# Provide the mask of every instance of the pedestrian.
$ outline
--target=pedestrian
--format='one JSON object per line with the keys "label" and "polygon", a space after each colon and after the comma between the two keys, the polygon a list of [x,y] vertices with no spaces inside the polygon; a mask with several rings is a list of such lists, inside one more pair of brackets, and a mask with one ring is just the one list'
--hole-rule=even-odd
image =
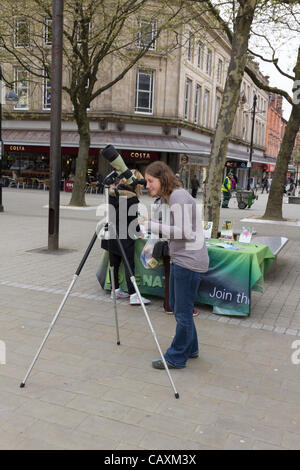
{"label": "pedestrian", "polygon": [[[170,267],[170,306],[175,315],[176,323],[176,332],[172,342],[164,356],[169,368],[185,368],[188,358],[195,358],[199,355],[197,334],[193,317],[193,309],[200,283],[209,265],[209,259],[203,231],[202,222],[200,222],[198,208],[194,199],[186,190],[181,187],[174,173],[164,162],[157,161],[152,163],[146,168],[145,177],[150,196],[163,198],[169,209],[169,218],[168,223],[161,223],[150,220],[144,223],[149,231],[155,234],[160,234],[169,239],[169,245],[171,262]],[[156,369],[164,369],[164,362],[160,359],[152,361],[152,367]]]}
{"label": "pedestrian", "polygon": [[182,187],[184,187],[184,183],[182,179],[183,178],[181,178],[179,173],[176,173],[176,177],[180,183]]}
{"label": "pedestrian", "polygon": [[195,198],[196,198],[198,190],[198,189],[200,186],[200,184],[195,174],[194,175],[191,181],[192,197]]}
{"label": "pedestrian", "polygon": [[261,193],[262,195],[265,189],[267,193],[269,192],[268,185],[268,179],[265,175],[262,179],[262,189]]}
{"label": "pedestrian", "polygon": [[270,191],[272,182],[272,178],[270,175],[268,178],[268,193]]}
{"label": "pedestrian", "polygon": [[227,176],[225,178],[223,182],[221,190],[223,195],[222,208],[228,208],[229,201],[231,197],[231,176],[233,176],[232,172],[229,172]]}
{"label": "pedestrian", "polygon": [[[116,232],[127,256],[128,262],[133,273],[134,273],[134,238],[132,233],[130,233],[129,228],[134,226],[134,220],[137,224],[139,198],[141,194],[141,185],[137,185],[133,188],[132,186],[128,185],[127,180],[123,177],[116,188],[113,184],[109,190],[110,215],[115,224]],[[130,275],[125,262],[124,265],[127,288],[128,292],[126,292],[119,286],[119,270],[122,259],[122,254],[117,239],[110,239],[109,241],[104,239],[101,243],[102,248],[109,251],[110,265],[114,267],[114,273],[115,293],[117,299],[124,299],[128,298],[130,301],[130,305],[140,305],[140,301],[135,291],[135,289],[130,279]],[[137,179],[143,179],[142,174],[136,170],[131,170],[134,175]],[[124,228],[122,225],[122,219],[126,221],[127,225],[124,237]],[[147,299],[142,297],[144,304],[148,304],[151,302]],[[139,227],[136,223],[136,231],[139,232]],[[114,208],[115,214],[110,214]],[[124,215],[125,209],[127,214]],[[113,293],[110,294],[113,298]],[[122,235],[120,238],[120,231]]]}
{"label": "pedestrian", "polygon": [[288,191],[288,196],[295,196],[296,187],[293,179],[291,177]]}
{"label": "pedestrian", "polygon": [[236,181],[236,180],[233,174],[232,173],[230,177],[231,181],[231,189],[233,190],[235,189],[237,184]]}

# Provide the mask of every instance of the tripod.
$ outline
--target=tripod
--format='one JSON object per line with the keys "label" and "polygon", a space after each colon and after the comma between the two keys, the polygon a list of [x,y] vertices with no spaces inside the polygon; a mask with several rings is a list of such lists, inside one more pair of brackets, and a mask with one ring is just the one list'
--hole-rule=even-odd
{"label": "tripod", "polygon": [[[24,388],[27,380],[41,352],[43,347],[46,342],[67,299],[94,245],[97,238],[102,237],[101,232],[104,228],[104,238],[108,240],[108,246],[109,248],[110,236],[110,232],[116,238],[123,260],[129,272],[131,281],[134,287],[154,339],[162,360],[176,398],[178,399],[179,395],[176,389],[166,362],[158,341],[150,319],[142,299],[136,280],[129,263],[125,252],[114,225],[110,220],[109,213],[109,188],[112,183],[116,181],[118,174],[116,171],[112,171],[104,180],[106,210],[106,218],[98,224],[97,228],[76,271],[63,299],[35,356],[23,380],[20,385],[20,388]],[[114,308],[116,328],[117,338],[117,344],[120,345],[120,341],[118,321],[118,317],[116,297],[114,277],[114,268],[110,263],[110,274],[112,287]]]}

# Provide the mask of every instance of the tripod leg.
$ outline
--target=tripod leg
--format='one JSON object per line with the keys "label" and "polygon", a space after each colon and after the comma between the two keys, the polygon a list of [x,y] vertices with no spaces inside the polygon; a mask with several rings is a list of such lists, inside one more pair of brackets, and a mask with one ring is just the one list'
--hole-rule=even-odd
{"label": "tripod leg", "polygon": [[86,261],[95,242],[97,238],[97,232],[95,232],[91,241],[75,273],[67,291],[56,313],[46,334],[33,360],[24,379],[23,380],[20,385],[20,388],[24,388],[27,379],[32,370],[49,335],[61,311],[73,287]]}
{"label": "tripod leg", "polygon": [[131,268],[128,261],[125,251],[119,238],[114,227],[113,226],[114,233],[120,249],[122,256],[123,260],[127,267],[131,277],[130,278],[133,285],[140,301],[143,310],[147,320],[149,326],[157,346],[166,371],[173,389],[175,394],[175,398],[179,399],[179,395],[176,389],[166,362],[157,339],[155,332],[152,325],[148,314],[142,299],[141,295]]}
{"label": "tripod leg", "polygon": [[60,305],[55,316],[52,321],[50,326],[38,350],[31,364],[25,377],[23,381],[20,385],[21,388],[25,387],[25,384],[28,377],[35,363],[38,358],[43,347],[55,323],[73,287],[75,283],[78,276],[75,274],[71,283],[65,295],[63,300]]}
{"label": "tripod leg", "polygon": [[114,267],[112,266],[110,266],[110,273],[111,281],[113,296],[114,305],[115,317],[116,326],[117,338],[117,344],[120,345],[119,329],[118,322],[118,318],[116,300],[115,284],[114,275]]}
{"label": "tripod leg", "polygon": [[133,283],[135,290],[138,296],[143,310],[154,339],[155,341],[166,371],[173,389],[174,390],[175,398],[179,399],[179,394],[176,389],[175,385],[172,378],[168,367],[163,354],[156,336],[155,330],[154,330],[148,314],[144,304],[142,300],[142,298],[134,276],[131,277],[131,282]]}

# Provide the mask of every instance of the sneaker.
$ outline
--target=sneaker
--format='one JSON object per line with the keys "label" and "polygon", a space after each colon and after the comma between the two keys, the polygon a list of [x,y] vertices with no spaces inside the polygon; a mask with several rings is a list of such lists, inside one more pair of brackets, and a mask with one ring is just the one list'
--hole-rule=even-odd
{"label": "sneaker", "polygon": [[170,310],[164,310],[165,313],[169,315],[174,315],[174,312]]}
{"label": "sneaker", "polygon": [[[129,297],[129,294],[123,291],[122,288],[119,288],[115,290],[116,298],[119,299],[124,299]],[[111,297],[113,300],[113,292],[111,292]]]}
{"label": "sneaker", "polygon": [[[139,299],[139,298],[135,292],[134,294],[130,295],[130,305],[140,305],[141,303]],[[143,297],[141,297],[144,304],[150,304],[151,302],[151,301]]]}
{"label": "sneaker", "polygon": [[199,315],[199,311],[195,309],[193,309],[193,317],[195,317]]}
{"label": "sneaker", "polygon": [[[163,363],[162,359],[157,359],[159,360],[153,360],[152,362],[152,366],[153,368],[161,370],[165,369],[164,363]],[[169,369],[175,369],[179,367],[177,367],[172,365],[167,362],[166,362]]]}
{"label": "sneaker", "polygon": [[199,352],[197,351],[198,352],[191,353],[189,357],[190,358],[198,358],[199,356]]}

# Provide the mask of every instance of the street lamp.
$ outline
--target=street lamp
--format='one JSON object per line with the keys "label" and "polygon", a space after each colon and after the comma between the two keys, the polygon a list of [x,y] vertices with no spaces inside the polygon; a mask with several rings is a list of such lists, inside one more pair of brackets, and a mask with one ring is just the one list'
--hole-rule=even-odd
{"label": "street lamp", "polygon": [[247,179],[247,190],[250,190],[250,186],[251,168],[252,164],[253,146],[254,129],[255,121],[255,114],[256,110],[257,98],[256,93],[253,98],[253,107],[251,113],[252,111],[252,127],[251,131],[250,150],[249,160],[247,163],[248,172]]}
{"label": "street lamp", "polygon": [[[3,212],[4,210],[2,202],[2,188],[3,184],[2,173],[2,161],[4,154],[4,147],[2,137],[2,69],[0,64],[0,212]],[[12,90],[11,90],[6,93],[5,98],[7,101],[12,102],[17,102],[19,99],[18,95]]]}

